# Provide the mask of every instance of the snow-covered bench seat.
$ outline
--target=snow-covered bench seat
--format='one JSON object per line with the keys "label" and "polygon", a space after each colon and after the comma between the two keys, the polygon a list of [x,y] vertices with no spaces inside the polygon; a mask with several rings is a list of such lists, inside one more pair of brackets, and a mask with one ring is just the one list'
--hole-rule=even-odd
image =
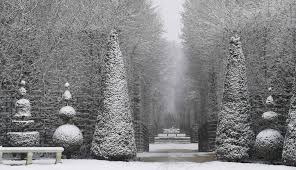
{"label": "snow-covered bench seat", "polygon": [[2,159],[3,153],[26,153],[27,155],[26,161],[26,165],[32,164],[32,161],[33,153],[56,153],[56,162],[54,163],[61,163],[62,151],[63,153],[64,149],[63,147],[1,147],[0,145],[0,163],[2,163]]}

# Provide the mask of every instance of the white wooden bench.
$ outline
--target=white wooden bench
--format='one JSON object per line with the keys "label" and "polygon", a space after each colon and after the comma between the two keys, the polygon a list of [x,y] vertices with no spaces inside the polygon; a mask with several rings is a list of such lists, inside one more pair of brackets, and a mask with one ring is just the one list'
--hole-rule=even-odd
{"label": "white wooden bench", "polygon": [[64,150],[64,148],[62,147],[1,147],[0,145],[0,163],[2,163],[2,159],[3,153],[26,153],[27,155],[26,161],[26,165],[32,164],[32,161],[33,153],[56,153],[56,162],[54,163],[61,163],[62,153]]}

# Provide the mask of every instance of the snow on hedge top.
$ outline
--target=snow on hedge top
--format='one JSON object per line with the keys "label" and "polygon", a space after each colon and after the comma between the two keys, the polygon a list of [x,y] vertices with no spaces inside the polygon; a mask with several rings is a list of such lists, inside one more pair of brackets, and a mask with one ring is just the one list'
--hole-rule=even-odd
{"label": "snow on hedge top", "polygon": [[265,144],[269,144],[271,145],[275,143],[275,142],[277,143],[281,143],[283,141],[283,137],[280,133],[279,131],[272,129],[266,129],[262,131],[257,135],[256,140],[257,141],[261,141],[265,143]]}
{"label": "snow on hedge top", "polygon": [[24,107],[30,105],[30,101],[26,99],[21,99],[16,102],[16,107]]}
{"label": "snow on hedge top", "polygon": [[268,112],[263,113],[262,118],[265,120],[274,120],[278,118],[278,114],[272,111],[268,111]]}
{"label": "snow on hedge top", "polygon": [[74,117],[76,114],[76,112],[74,108],[70,106],[65,106],[61,108],[59,112],[59,114],[67,117]]}
{"label": "snow on hedge top", "polygon": [[53,136],[53,141],[58,145],[60,145],[66,148],[73,147],[73,145],[81,145],[83,141],[83,136],[79,128],[74,125],[67,124],[59,127],[58,128],[55,132]]}
{"label": "snow on hedge top", "polygon": [[55,135],[60,135],[71,138],[81,138],[81,133],[78,127],[77,127],[74,125],[67,124],[60,126],[57,130],[57,134]]}

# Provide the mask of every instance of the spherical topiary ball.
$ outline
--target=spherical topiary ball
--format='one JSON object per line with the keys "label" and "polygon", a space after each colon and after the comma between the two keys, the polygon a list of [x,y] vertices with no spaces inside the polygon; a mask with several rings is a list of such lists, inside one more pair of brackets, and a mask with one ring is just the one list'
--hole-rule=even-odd
{"label": "spherical topiary ball", "polygon": [[68,152],[74,151],[78,149],[79,149],[83,142],[83,136],[79,128],[74,125],[66,124],[57,128],[53,135],[53,142],[58,146],[64,147],[65,151]]}
{"label": "spherical topiary ball", "polygon": [[267,160],[273,160],[278,159],[281,157],[281,153],[282,151],[284,138],[280,133],[279,131],[272,129],[267,129],[262,131],[257,135],[255,145],[256,152],[258,157],[263,158]]}
{"label": "spherical topiary ball", "polygon": [[76,113],[75,109],[73,107],[69,106],[65,106],[60,109],[59,114],[62,118],[66,119],[70,119],[74,117],[75,117]]}

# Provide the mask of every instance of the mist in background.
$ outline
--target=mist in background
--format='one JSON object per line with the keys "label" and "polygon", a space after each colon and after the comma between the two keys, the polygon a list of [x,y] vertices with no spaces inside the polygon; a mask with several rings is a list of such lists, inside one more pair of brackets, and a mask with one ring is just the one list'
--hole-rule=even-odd
{"label": "mist in background", "polygon": [[181,36],[182,32],[181,33],[182,25],[181,18],[181,14],[183,10],[183,6],[184,0],[152,0],[154,6],[156,10],[160,15],[164,25],[164,32],[163,36],[167,42],[167,46],[165,50],[166,58],[164,62],[165,64],[163,75],[163,79],[161,83],[160,82],[160,87],[163,98],[164,107],[163,112],[158,114],[161,114],[162,120],[160,124],[165,128],[169,128],[173,126],[179,127],[179,123],[180,117],[184,114],[184,110],[179,106],[184,107],[184,99],[181,97],[184,93],[184,87],[186,66],[183,52]]}
{"label": "mist in background", "polygon": [[157,11],[161,16],[164,24],[164,28],[165,32],[164,37],[169,41],[174,41],[179,44],[181,44],[181,40],[180,38],[182,26],[181,17],[181,13],[183,10],[183,4],[185,0],[152,0],[152,1],[156,8],[157,6]]}

